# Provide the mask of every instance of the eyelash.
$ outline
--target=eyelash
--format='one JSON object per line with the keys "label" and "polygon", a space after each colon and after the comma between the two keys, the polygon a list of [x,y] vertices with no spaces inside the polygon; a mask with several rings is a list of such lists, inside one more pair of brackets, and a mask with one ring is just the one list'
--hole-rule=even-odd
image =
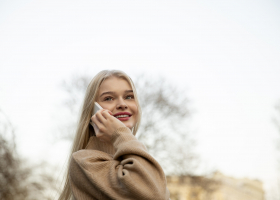
{"label": "eyelash", "polygon": [[[105,96],[104,101],[111,101],[113,98],[114,97],[106,97]],[[132,98],[128,100],[134,99],[134,95],[128,95],[125,97],[127,100],[127,97],[131,97]],[[109,100],[110,98],[111,100]]]}
{"label": "eyelash", "polygon": [[113,97],[106,97],[105,96],[104,101],[110,101],[107,99],[113,99]]}
{"label": "eyelash", "polygon": [[127,95],[126,98],[129,97],[131,97],[131,99],[134,99],[134,95]]}

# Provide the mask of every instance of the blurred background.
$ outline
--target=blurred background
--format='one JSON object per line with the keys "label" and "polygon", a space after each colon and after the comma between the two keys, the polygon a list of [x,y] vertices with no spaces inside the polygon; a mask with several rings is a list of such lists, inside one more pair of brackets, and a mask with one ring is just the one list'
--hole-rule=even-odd
{"label": "blurred background", "polygon": [[64,172],[79,111],[87,84],[94,75],[103,69],[119,69],[129,74],[136,83],[141,102],[144,109],[142,126],[137,137],[144,142],[153,156],[161,163],[167,175],[172,199],[257,199],[280,200],[279,166],[280,123],[280,2],[275,0],[248,0],[208,1],[204,0],[122,1],[86,1],[58,0],[38,1],[0,0],[0,179],[0,199],[56,199]]}

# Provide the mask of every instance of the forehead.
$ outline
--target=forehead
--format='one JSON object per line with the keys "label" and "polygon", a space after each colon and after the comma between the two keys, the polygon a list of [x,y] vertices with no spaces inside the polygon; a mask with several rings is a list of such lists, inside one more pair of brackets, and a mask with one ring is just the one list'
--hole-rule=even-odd
{"label": "forehead", "polygon": [[99,94],[110,91],[113,92],[119,92],[127,90],[132,90],[132,88],[128,82],[127,80],[113,76],[108,78],[103,81],[99,88]]}

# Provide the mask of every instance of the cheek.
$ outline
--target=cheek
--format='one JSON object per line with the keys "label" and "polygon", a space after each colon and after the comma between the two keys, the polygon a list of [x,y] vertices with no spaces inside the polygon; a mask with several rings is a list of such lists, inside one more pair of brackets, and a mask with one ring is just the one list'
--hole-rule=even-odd
{"label": "cheek", "polygon": [[138,108],[136,104],[133,104],[131,107],[131,109],[134,113],[137,117],[138,115]]}
{"label": "cheek", "polygon": [[113,111],[114,107],[114,106],[109,104],[103,103],[99,103],[102,108],[108,110]]}

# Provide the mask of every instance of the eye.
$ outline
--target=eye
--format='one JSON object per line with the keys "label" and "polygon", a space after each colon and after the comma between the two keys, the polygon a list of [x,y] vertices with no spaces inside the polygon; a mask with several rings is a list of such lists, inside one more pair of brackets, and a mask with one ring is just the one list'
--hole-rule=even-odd
{"label": "eye", "polygon": [[106,97],[105,96],[104,101],[112,101],[114,99],[111,97]]}
{"label": "eye", "polygon": [[125,97],[127,98],[125,99],[134,99],[134,95],[129,95]]}

